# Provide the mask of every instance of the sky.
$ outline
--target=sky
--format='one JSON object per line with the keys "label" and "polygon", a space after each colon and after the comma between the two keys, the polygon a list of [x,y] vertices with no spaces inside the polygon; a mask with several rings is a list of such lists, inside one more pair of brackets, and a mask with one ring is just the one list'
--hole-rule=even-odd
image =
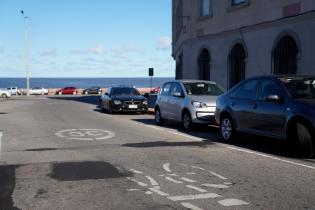
{"label": "sky", "polygon": [[161,77],[175,77],[175,63],[171,55],[171,0],[46,0],[0,0],[0,77],[25,77],[24,56],[24,20],[20,11],[23,10],[26,17],[29,34],[29,68],[31,77],[148,77],[148,67],[154,67],[154,76]]}

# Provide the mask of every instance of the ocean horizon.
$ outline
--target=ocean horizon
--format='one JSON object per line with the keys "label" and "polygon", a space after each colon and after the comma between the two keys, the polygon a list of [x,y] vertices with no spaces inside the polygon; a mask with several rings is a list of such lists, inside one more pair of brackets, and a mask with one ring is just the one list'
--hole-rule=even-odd
{"label": "ocean horizon", "polygon": [[[64,77],[48,78],[32,77],[34,78],[30,78],[30,88],[36,87],[53,88],[60,88],[68,86],[73,86],[79,88],[85,88],[93,86],[108,87],[113,86],[124,85],[131,86],[139,88],[147,88],[151,87],[151,81],[150,77],[131,77],[121,78],[117,77],[109,78],[83,78],[79,77],[75,78],[68,78]],[[18,78],[6,78],[2,77],[0,80],[0,88],[5,88],[11,86],[16,86],[20,88],[26,88],[26,78],[16,77]],[[174,77],[152,77],[152,87],[159,87],[165,82],[174,79]]]}

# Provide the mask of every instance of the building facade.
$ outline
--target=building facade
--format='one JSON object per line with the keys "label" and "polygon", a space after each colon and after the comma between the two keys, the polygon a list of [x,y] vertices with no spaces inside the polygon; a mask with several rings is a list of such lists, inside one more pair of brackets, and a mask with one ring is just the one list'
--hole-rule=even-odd
{"label": "building facade", "polygon": [[172,0],[172,55],[176,62],[176,79],[200,79],[216,81],[227,89],[245,78],[258,75],[281,74],[315,75],[315,0]]}

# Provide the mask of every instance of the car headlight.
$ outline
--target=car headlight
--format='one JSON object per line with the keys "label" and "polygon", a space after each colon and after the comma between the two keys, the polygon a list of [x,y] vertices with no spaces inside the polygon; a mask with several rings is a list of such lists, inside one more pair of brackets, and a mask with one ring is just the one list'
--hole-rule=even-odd
{"label": "car headlight", "polygon": [[193,101],[191,102],[194,107],[197,108],[203,108],[208,106],[205,104],[206,103],[196,101]]}
{"label": "car headlight", "polygon": [[119,100],[115,100],[112,102],[116,105],[120,105],[121,103],[121,101]]}
{"label": "car headlight", "polygon": [[146,101],[145,99],[142,103],[144,104],[142,105],[147,105],[148,103],[147,99]]}

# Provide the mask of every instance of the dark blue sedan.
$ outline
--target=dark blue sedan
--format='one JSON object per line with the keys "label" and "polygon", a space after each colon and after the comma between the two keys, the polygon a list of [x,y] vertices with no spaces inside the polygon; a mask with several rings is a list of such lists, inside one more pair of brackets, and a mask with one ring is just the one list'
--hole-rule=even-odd
{"label": "dark blue sedan", "polygon": [[305,156],[309,157],[313,157],[315,153],[315,76],[262,76],[247,79],[238,84],[217,99],[215,117],[217,122],[220,126],[221,134],[224,140],[229,141],[233,139],[238,132],[264,136],[282,139],[286,139],[295,144],[300,152]]}

